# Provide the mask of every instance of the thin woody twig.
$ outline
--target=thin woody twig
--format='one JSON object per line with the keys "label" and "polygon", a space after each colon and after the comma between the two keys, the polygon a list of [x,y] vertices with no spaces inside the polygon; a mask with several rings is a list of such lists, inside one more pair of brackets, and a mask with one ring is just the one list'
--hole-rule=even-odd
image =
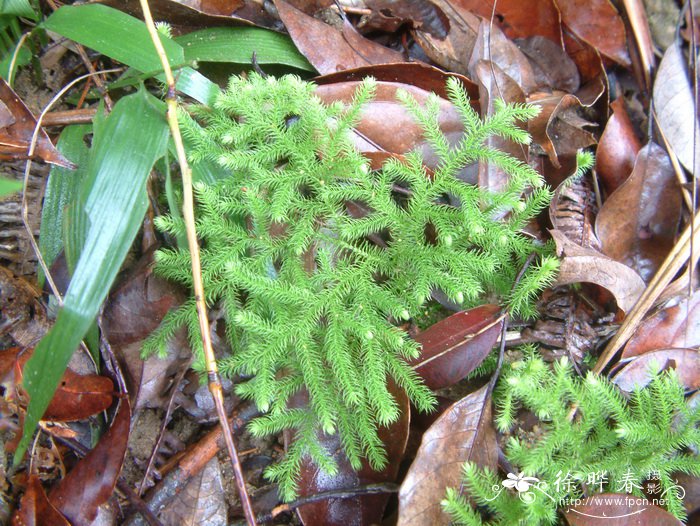
{"label": "thin woody twig", "polygon": [[194,204],[192,185],[192,174],[186,156],[177,118],[177,106],[175,80],[164,49],[157,32],[147,0],[140,0],[145,22],[163,67],[167,86],[167,118],[175,145],[180,166],[183,185],[183,212],[191,260],[194,292],[207,371],[208,386],[213,398],[226,443],[235,477],[237,487],[246,519],[251,526],[256,525],[255,517],[246,488],[242,470],[224,408],[222,387],[217,365],[211,342],[208,317],[201,273],[201,266],[198,242],[195,229]]}

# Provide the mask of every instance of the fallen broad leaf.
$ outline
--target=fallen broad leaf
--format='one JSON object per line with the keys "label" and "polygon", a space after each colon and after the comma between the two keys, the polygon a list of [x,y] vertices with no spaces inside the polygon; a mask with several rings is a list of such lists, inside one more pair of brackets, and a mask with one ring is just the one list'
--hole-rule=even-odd
{"label": "fallen broad leaf", "polygon": [[450,27],[449,20],[439,7],[430,2],[406,2],[399,0],[367,0],[366,5],[373,12],[366,17],[366,23],[363,19],[363,28],[378,30],[391,33],[397,31],[402,25],[406,24],[413,29],[420,29],[438,39],[446,37]]}
{"label": "fallen broad leaf", "polygon": [[70,522],[72,526],[89,526],[97,515],[99,506],[110,498],[114,490],[124,459],[130,430],[131,410],[127,399],[123,399],[110,428],[100,439],[96,446],[82,459],[72,469],[49,494],[49,500]]}
{"label": "fallen broad leaf", "polygon": [[159,519],[165,524],[169,524],[185,526],[224,526],[228,525],[227,514],[227,507],[220,466],[217,458],[212,458],[202,471],[191,477],[176,499],[172,499],[159,514]]}
{"label": "fallen broad leaf", "polygon": [[421,346],[421,356],[409,363],[418,374],[429,388],[436,390],[456,384],[478,367],[494,347],[502,328],[503,317],[499,315],[500,309],[497,305],[483,305],[467,311],[463,311],[439,321],[417,335],[415,339]]}
{"label": "fallen broad leaf", "polygon": [[26,490],[20,501],[19,508],[12,517],[12,526],[39,526],[43,525],[60,526],[71,526],[68,521],[49,501],[38,477],[33,475],[29,479]]}
{"label": "fallen broad leaf", "polygon": [[696,349],[666,348],[645,353],[634,358],[615,374],[611,381],[624,391],[630,392],[634,389],[645,387],[650,381],[653,374],[670,369],[675,369],[680,383],[689,390],[693,391],[700,388],[700,351]]}
{"label": "fallen broad leaf", "polygon": [[614,192],[629,176],[632,172],[637,155],[642,146],[636,134],[634,127],[626,110],[624,99],[620,97],[610,104],[613,113],[606,125],[596,151],[596,171],[608,194]]}
{"label": "fallen broad leaf", "polygon": [[577,245],[599,251],[601,247],[594,231],[594,222],[598,210],[592,180],[588,177],[576,177],[576,168],[572,175],[559,184],[555,191],[549,207],[549,217],[553,227]]}
{"label": "fallen broad leaf", "polygon": [[[353,470],[343,451],[339,433],[333,435],[319,434],[320,441],[325,451],[331,452],[338,465],[338,473],[333,476],[328,475],[306,457],[300,468],[299,493],[301,497],[334,490],[351,490],[363,485],[385,482],[395,482],[407,443],[410,420],[410,408],[407,394],[392,382],[388,387],[398,404],[401,418],[389,426],[379,428],[378,434],[385,446],[388,462],[384,470],[375,472],[364,459],[360,471]],[[389,494],[373,494],[341,499],[333,498],[299,507],[296,512],[305,526],[367,526],[381,523],[385,508],[389,498]]]}
{"label": "fallen broad leaf", "polygon": [[567,508],[562,510],[569,525],[574,526],[642,526],[646,525],[663,526],[679,526],[683,524],[667,511],[653,505],[644,498],[634,496],[627,494],[619,494],[608,493],[595,495],[584,500],[582,504]]}
{"label": "fallen broad leaf", "polygon": [[283,0],[274,0],[280,17],[294,42],[301,52],[321,74],[326,74],[373,64],[402,62],[404,58],[402,54],[381,45],[362,36],[345,19],[342,32],[308,15],[292,6]]}
{"label": "fallen broad leaf", "polygon": [[495,469],[498,460],[496,434],[492,424],[491,399],[487,385],[461,399],[444,412],[436,422],[424,433],[420,448],[400,488],[398,526],[418,526],[437,524],[448,524],[451,519],[443,512],[440,502],[444,498],[446,487],[459,487],[461,483],[463,463],[467,461],[475,462],[480,466]]}
{"label": "fallen broad leaf", "polygon": [[[19,97],[5,81],[0,78],[0,160],[27,159],[29,148],[36,125],[36,119]],[[49,163],[68,168],[74,168],[73,164],[60,153],[54,146],[45,131],[41,129],[38,135],[34,152],[34,157]]]}
{"label": "fallen broad leaf", "polygon": [[697,347],[700,343],[700,291],[696,291],[688,298],[684,298],[676,305],[661,310],[644,321],[629,340],[622,353],[621,360],[626,360],[657,349],[671,347],[686,348]]}
{"label": "fallen broad leaf", "polygon": [[694,139],[700,135],[700,125],[696,112],[691,110],[695,107],[695,100],[691,84],[689,80],[685,58],[678,44],[674,42],[666,51],[657,72],[653,90],[653,99],[657,122],[667,140],[678,158],[685,168],[696,175],[700,172],[698,165],[700,161],[700,141]]}
{"label": "fallen broad leaf", "polygon": [[626,67],[631,65],[627,44],[627,39],[624,24],[618,12],[609,0],[555,0],[561,15],[562,21],[573,33],[596,49],[603,55]]}
{"label": "fallen broad leaf", "polygon": [[552,40],[543,36],[538,35],[519,39],[514,41],[517,46],[528,58],[533,69],[536,87],[540,89],[547,88],[571,93],[575,93],[580,88],[580,77],[576,65],[566,53],[560,42]]}
{"label": "fallen broad leaf", "polygon": [[615,298],[619,308],[626,313],[634,306],[646,287],[641,277],[632,269],[623,264],[616,261],[595,250],[577,245],[568,239],[563,233],[552,229],[550,232],[556,244],[557,255],[562,258],[555,286],[576,283],[589,282],[601,286],[611,292]]}
{"label": "fallen broad leaf", "polygon": [[605,202],[598,215],[596,222],[596,233],[602,244],[603,253],[635,270],[646,282],[650,281],[674,244],[681,212],[681,193],[672,165],[665,151],[655,143],[651,142],[639,151],[632,174]]}

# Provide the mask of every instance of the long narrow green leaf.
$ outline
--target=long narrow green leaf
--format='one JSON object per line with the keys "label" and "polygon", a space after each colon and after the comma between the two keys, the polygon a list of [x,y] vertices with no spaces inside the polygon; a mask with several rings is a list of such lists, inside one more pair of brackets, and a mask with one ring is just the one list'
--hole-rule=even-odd
{"label": "long narrow green leaf", "polygon": [[[61,7],[44,21],[43,26],[48,29],[145,73],[157,74],[163,70],[145,24],[136,18],[115,9],[99,4],[84,5]],[[183,48],[172,39],[159,35],[172,68],[181,68],[175,74],[179,76],[178,88],[200,102],[207,104],[219,90],[218,86],[190,67],[185,67],[186,61]]]}
{"label": "long narrow green leaf", "polygon": [[[71,203],[77,201],[80,184],[87,170],[89,151],[83,139],[92,127],[88,125],[76,125],[66,127],[60,135],[56,148],[78,168],[73,170],[57,166],[52,166],[47,183],[42,210],[41,227],[39,241],[40,250],[46,263],[50,267],[63,248],[64,244],[63,226],[65,209]],[[44,274],[39,268],[39,284],[43,284]]]}
{"label": "long narrow green leaf", "polygon": [[120,99],[106,120],[92,149],[86,181],[90,186],[90,191],[85,200],[85,212],[90,222],[87,238],[65,299],[54,326],[39,344],[24,370],[24,386],[30,398],[22,438],[15,455],[15,463],[22,458],[37,424],[49,403],[71,356],[90,327],[140,227],[147,206],[146,179],[154,163],[164,152],[167,145],[168,129],[163,116],[162,103],[144,91]]}
{"label": "long narrow green leaf", "polygon": [[254,52],[257,62],[261,64],[281,64],[312,72],[316,71],[308,61],[297,49],[289,37],[266,29],[247,27],[215,27],[197,31],[175,38],[175,41],[183,47],[186,61],[216,62],[246,64],[250,64]]}

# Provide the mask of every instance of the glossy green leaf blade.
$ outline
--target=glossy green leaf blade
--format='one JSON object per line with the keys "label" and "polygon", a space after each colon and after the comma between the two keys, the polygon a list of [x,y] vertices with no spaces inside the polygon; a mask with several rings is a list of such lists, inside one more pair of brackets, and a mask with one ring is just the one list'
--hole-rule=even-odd
{"label": "glossy green leaf blade", "polygon": [[[47,183],[42,210],[39,244],[41,252],[46,263],[49,268],[64,246],[63,226],[65,209],[71,203],[77,200],[81,181],[87,171],[89,151],[83,139],[86,134],[93,128],[89,125],[76,125],[66,127],[60,135],[56,148],[78,168],[73,170],[57,166],[52,166]],[[39,268],[39,281],[41,286],[44,278],[43,272]]]}
{"label": "glossy green leaf blade", "polygon": [[[42,25],[46,28],[145,73],[156,74],[163,70],[145,23],[118,10],[99,4],[83,5],[62,7],[52,14]],[[173,73],[179,77],[177,83],[179,89],[206,105],[219,90],[218,86],[192,68],[184,67],[186,62],[183,48],[171,39],[161,34],[160,37],[172,68],[180,68]]]}
{"label": "glossy green leaf blade", "polygon": [[[145,24],[141,21],[121,11],[99,4],[90,4],[75,6],[64,6],[49,16],[43,24],[45,28],[84,45],[127,65],[131,66],[143,72],[157,72],[162,70],[160,62]],[[170,64],[174,67],[183,65],[184,60],[183,48],[167,37],[160,35],[161,39]]]}
{"label": "glossy green leaf blade", "polygon": [[307,71],[315,72],[314,68],[302,54],[296,48],[289,37],[266,29],[247,27],[214,27],[193,32],[174,39],[184,48],[185,58],[188,61],[217,62],[250,64],[254,52],[258,64],[281,64]]}
{"label": "glossy green leaf blade", "polygon": [[0,0],[0,14],[5,15],[13,15],[20,16],[34,20],[38,19],[37,13],[33,9],[28,0]]}
{"label": "glossy green leaf blade", "polygon": [[90,185],[90,191],[85,200],[85,210],[90,222],[86,242],[55,325],[37,347],[24,372],[24,386],[30,398],[22,439],[15,455],[15,462],[22,458],[37,424],[51,399],[67,363],[96,316],[139,229],[147,206],[146,180],[154,163],[164,152],[167,144],[168,130],[159,101],[145,92],[141,91],[120,100],[104,123],[97,141],[93,144],[86,183]]}

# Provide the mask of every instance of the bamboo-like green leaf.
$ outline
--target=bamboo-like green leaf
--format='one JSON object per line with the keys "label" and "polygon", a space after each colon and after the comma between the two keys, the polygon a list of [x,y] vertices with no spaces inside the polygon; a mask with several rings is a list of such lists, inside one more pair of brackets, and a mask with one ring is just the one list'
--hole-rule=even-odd
{"label": "bamboo-like green leaf", "polygon": [[34,20],[39,19],[37,14],[30,4],[28,0],[0,0],[0,14],[5,15],[11,15],[20,16]]}
{"label": "bamboo-like green leaf", "polygon": [[312,72],[316,71],[308,61],[297,49],[289,37],[266,29],[247,27],[215,27],[197,31],[175,38],[175,41],[183,47],[186,61],[217,62],[229,63],[250,64],[254,52],[257,62],[261,64],[281,64]]}
{"label": "bamboo-like green leaf", "polygon": [[22,187],[22,182],[14,180],[0,177],[0,197],[19,191]]}
{"label": "bamboo-like green leaf", "polygon": [[[56,148],[78,168],[73,170],[57,166],[52,166],[47,183],[42,210],[41,226],[39,242],[40,249],[47,266],[50,266],[63,248],[64,244],[63,226],[66,207],[77,200],[80,184],[87,170],[89,151],[83,139],[92,127],[88,125],[76,125],[66,127],[60,136]],[[43,271],[39,270],[39,281],[41,286],[44,279]]]}
{"label": "bamboo-like green leaf", "polygon": [[15,463],[22,458],[37,424],[49,403],[71,356],[90,327],[140,227],[147,205],[146,180],[154,163],[164,152],[167,145],[168,129],[163,116],[162,103],[144,91],[120,99],[106,119],[98,136],[93,142],[85,183],[90,189],[84,200],[85,213],[89,220],[89,228],[83,249],[61,309],[54,326],[39,344],[24,370],[24,386],[30,398],[22,439],[15,454]]}
{"label": "bamboo-like green leaf", "polygon": [[[45,28],[77,42],[138,70],[155,76],[163,70],[145,23],[121,11],[99,4],[88,4],[76,6],[64,6],[52,14],[43,24]],[[181,68],[175,73],[178,77],[177,88],[206,105],[219,90],[218,86],[190,67],[188,67],[183,48],[171,39],[161,34],[160,38],[172,68]]]}

